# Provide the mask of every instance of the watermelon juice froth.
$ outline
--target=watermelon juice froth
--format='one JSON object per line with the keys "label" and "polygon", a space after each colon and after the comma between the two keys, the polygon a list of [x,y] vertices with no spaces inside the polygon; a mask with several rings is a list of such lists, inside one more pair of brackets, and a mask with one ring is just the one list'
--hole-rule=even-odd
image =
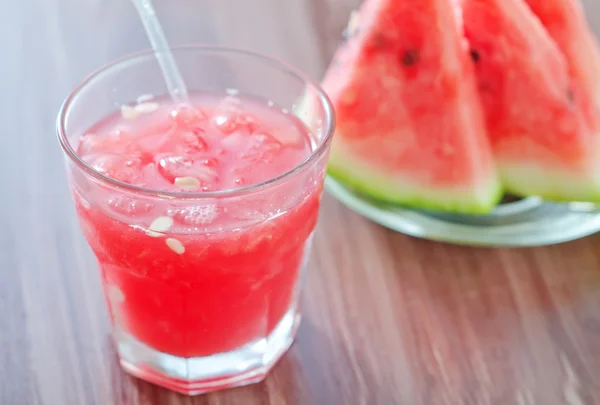
{"label": "watermelon juice froth", "polygon": [[[320,190],[317,188],[294,207],[281,208],[288,195],[281,192],[272,193],[263,201],[236,201],[215,199],[199,205],[149,201],[102,189],[76,200],[77,209],[87,238],[99,260],[113,318],[122,330],[155,350],[181,357],[196,357],[231,351],[271,332],[288,311],[293,300],[306,241],[316,225]],[[231,97],[220,100],[216,97],[197,96],[193,107],[172,105],[165,100],[146,102],[133,107],[124,107],[120,114],[107,117],[91,128],[80,138],[77,150],[80,156],[97,171],[120,181],[154,190],[177,191],[220,191],[260,183],[288,171],[308,157],[312,149],[310,136],[301,122],[277,109],[254,101]]]}
{"label": "watermelon juice froth", "polygon": [[[190,395],[260,381],[292,342],[298,323],[298,299],[301,280],[317,219],[333,125],[333,112],[323,92],[300,74],[274,60],[244,52],[214,48],[192,47],[174,50],[184,68],[192,64],[194,74],[186,78],[191,95],[189,103],[175,103],[168,97],[137,96],[150,91],[161,93],[160,74],[152,54],[136,56],[114,64],[87,79],[67,100],[59,116],[58,136],[66,155],[69,181],[83,232],[98,261],[120,359],[125,369],[136,376]],[[219,65],[213,74],[197,75],[197,70]],[[215,90],[215,83],[230,81],[238,87],[226,86]],[[238,70],[236,75],[221,67],[225,61]],[[264,87],[255,86],[264,78]]]}

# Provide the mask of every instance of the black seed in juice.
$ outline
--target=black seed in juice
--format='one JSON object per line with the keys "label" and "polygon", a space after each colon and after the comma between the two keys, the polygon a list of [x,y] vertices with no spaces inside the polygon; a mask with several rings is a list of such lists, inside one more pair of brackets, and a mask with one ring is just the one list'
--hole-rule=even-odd
{"label": "black seed in juice", "polygon": [[412,66],[418,63],[419,56],[417,52],[418,51],[414,51],[410,50],[412,51],[407,51],[403,53],[401,59],[401,63],[405,66]]}
{"label": "black seed in juice", "polygon": [[473,61],[476,63],[480,61],[481,57],[478,51],[474,50],[471,50],[470,54]]}

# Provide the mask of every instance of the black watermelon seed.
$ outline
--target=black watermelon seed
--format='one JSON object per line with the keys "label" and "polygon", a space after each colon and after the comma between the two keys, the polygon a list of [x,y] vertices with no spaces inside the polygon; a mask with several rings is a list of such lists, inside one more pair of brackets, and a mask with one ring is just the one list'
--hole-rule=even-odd
{"label": "black watermelon seed", "polygon": [[401,60],[402,65],[407,66],[412,66],[418,63],[419,59],[419,55],[417,51],[411,50],[403,53]]}
{"label": "black watermelon seed", "polygon": [[475,50],[471,50],[470,54],[473,61],[477,63],[478,62],[480,61],[481,57],[478,51]]}

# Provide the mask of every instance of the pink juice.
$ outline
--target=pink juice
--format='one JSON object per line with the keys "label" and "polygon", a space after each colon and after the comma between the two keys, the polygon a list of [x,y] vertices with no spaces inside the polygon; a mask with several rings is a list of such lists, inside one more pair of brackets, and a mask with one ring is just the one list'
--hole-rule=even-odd
{"label": "pink juice", "polygon": [[[185,358],[203,357],[235,350],[271,334],[287,315],[294,313],[300,272],[308,240],[316,224],[324,169],[318,168],[264,190],[234,198],[213,194],[207,199],[154,198],[113,187],[89,186],[77,179],[71,181],[77,209],[85,235],[99,261],[106,295],[116,331],[162,353]],[[210,193],[256,185],[283,174],[307,159],[312,152],[314,142],[307,129],[296,117],[264,102],[244,98],[201,95],[193,97],[193,107],[173,105],[168,99],[151,99],[122,108],[121,112],[104,118],[78,138],[76,148],[79,156],[100,173],[128,184],[154,190],[188,193]]]}

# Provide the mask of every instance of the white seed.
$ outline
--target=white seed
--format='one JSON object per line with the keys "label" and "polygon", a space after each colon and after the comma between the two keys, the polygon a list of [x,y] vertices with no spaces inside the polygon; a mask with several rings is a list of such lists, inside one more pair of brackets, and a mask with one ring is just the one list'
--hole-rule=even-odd
{"label": "white seed", "polygon": [[144,114],[151,113],[159,109],[159,104],[155,102],[146,102],[139,104],[134,107],[135,111],[140,114]]}
{"label": "white seed", "polygon": [[153,99],[155,97],[151,94],[144,94],[137,97],[136,102],[137,104],[141,104],[149,101]]}
{"label": "white seed", "polygon": [[173,224],[173,218],[166,216],[162,216],[155,219],[150,225],[150,226],[146,232],[147,235],[153,237],[158,237],[162,236],[160,232],[165,232],[169,230]]}
{"label": "white seed", "polygon": [[122,105],[121,108],[121,115],[123,119],[130,120],[136,119],[139,115],[139,113],[135,108],[128,105]]}
{"label": "white seed", "polygon": [[177,239],[173,238],[167,238],[166,241],[167,246],[176,253],[181,255],[185,252],[185,248],[183,244]]}
{"label": "white seed", "polygon": [[182,188],[189,189],[195,189],[199,188],[201,184],[199,180],[193,177],[188,176],[186,177],[177,177],[174,182],[174,186],[175,185]]}

